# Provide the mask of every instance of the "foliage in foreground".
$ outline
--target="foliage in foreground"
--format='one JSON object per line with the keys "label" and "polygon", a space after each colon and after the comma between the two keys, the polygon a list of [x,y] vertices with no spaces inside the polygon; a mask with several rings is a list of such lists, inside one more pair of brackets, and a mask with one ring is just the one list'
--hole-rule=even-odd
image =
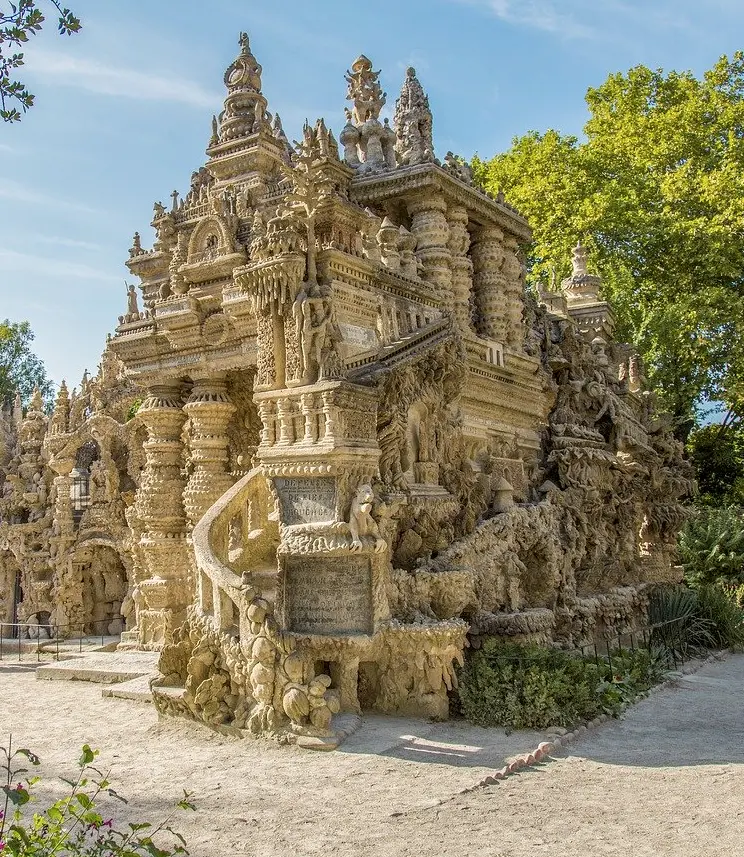
{"label": "foliage in foreground", "polygon": [[[16,4],[10,3],[10,13],[0,6],[0,118],[6,122],[13,122],[21,120],[21,111],[25,113],[33,105],[34,97],[19,80],[13,79],[17,69],[24,64],[24,55],[20,53],[9,53],[9,49],[23,45],[34,35],[40,31],[45,18],[40,8],[42,4],[36,0],[17,0]],[[81,30],[81,22],[68,8],[63,8],[59,0],[49,0],[59,13],[57,28],[60,35],[70,35]],[[18,106],[11,106],[14,101]]]}
{"label": "foliage in foreground", "polygon": [[478,651],[470,653],[459,676],[459,701],[462,713],[470,722],[483,726],[503,726],[509,729],[543,729],[553,725],[568,727],[582,720],[590,720],[602,714],[618,715],[626,706],[657,682],[663,670],[649,651],[641,649],[614,653],[610,662],[532,645],[526,646],[487,639]]}
{"label": "foliage in foreground", "polygon": [[[171,816],[154,826],[147,822],[129,823],[128,829],[118,830],[111,819],[105,819],[97,807],[97,801],[104,795],[126,803],[112,788],[106,776],[92,764],[99,752],[85,744],[78,762],[79,772],[75,780],[63,780],[70,787],[67,796],[54,802],[45,809],[31,813],[27,811],[34,800],[32,790],[39,782],[39,777],[29,777],[25,763],[37,768],[40,764],[39,757],[25,747],[13,750],[11,738],[7,748],[3,747],[4,761],[0,766],[5,782],[2,787],[3,809],[0,813],[0,852],[17,857],[51,857],[56,854],[71,857],[137,857],[142,854],[151,857],[168,857],[188,854],[184,838],[170,827]],[[176,806],[182,809],[194,809],[188,793]],[[170,844],[163,844],[164,834],[170,834]]]}

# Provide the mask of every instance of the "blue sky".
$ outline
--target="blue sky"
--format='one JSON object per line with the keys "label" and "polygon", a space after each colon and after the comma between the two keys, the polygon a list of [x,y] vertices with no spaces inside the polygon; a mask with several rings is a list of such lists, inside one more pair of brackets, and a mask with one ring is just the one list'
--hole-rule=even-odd
{"label": "blue sky", "polygon": [[57,37],[50,13],[47,29],[28,44],[22,78],[36,96],[36,105],[17,126],[0,125],[0,317],[29,320],[36,334],[35,348],[54,380],[77,384],[84,369],[94,371],[106,338],[126,306],[124,263],[134,230],[140,230],[145,248],[151,246],[151,206],[175,189],[186,192],[191,172],[203,163],[212,115],[221,109],[224,70],[236,56],[238,33],[247,30],[254,53],[263,66],[263,87],[271,110],[280,114],[289,137],[298,138],[304,118],[323,117],[337,133],[343,125],[344,71],[363,52],[381,69],[390,115],[407,66],[414,65],[431,101],[436,151],[489,156],[508,147],[513,136],[550,127],[579,135],[586,118],[584,92],[613,73],[638,64],[703,73],[721,55],[743,48],[744,2],[739,0],[399,0],[302,2],[298,0],[67,0],[84,25],[80,35]]}

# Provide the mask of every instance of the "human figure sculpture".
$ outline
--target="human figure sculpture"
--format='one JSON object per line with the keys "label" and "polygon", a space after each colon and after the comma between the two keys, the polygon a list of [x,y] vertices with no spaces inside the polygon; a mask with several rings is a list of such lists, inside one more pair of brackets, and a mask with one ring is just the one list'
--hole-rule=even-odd
{"label": "human figure sculpture", "polygon": [[323,355],[328,332],[332,324],[332,308],[328,297],[320,291],[316,283],[314,288],[308,284],[308,289],[302,288],[293,305],[293,314],[297,328],[301,351],[301,375],[304,383],[313,383],[318,380],[323,364]]}
{"label": "human figure sculpture", "polygon": [[136,289],[133,284],[127,284],[127,300],[128,304],[127,313],[131,316],[138,316],[139,312],[137,298]]}

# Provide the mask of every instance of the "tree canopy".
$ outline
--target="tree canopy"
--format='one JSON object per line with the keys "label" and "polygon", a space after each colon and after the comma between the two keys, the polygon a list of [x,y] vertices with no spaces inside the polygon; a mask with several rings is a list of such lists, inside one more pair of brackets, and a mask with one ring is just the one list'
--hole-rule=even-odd
{"label": "tree canopy", "polygon": [[[6,122],[19,121],[24,113],[33,105],[34,97],[19,80],[15,79],[16,70],[24,64],[24,53],[8,53],[14,48],[28,42],[29,37],[39,32],[45,19],[40,7],[41,3],[36,0],[20,0],[16,3],[7,3],[0,1],[0,117]],[[58,0],[48,0],[56,9],[59,14],[57,28],[60,35],[70,35],[79,31],[82,27],[79,20],[68,8],[63,8]]]}
{"label": "tree canopy", "polygon": [[28,322],[11,322],[6,319],[0,322],[0,405],[10,402],[18,391],[24,404],[28,401],[35,387],[39,387],[46,401],[50,400],[52,392],[52,383],[47,377],[43,362],[32,352],[31,345],[34,335]]}
{"label": "tree canopy", "polygon": [[530,281],[547,283],[570,273],[570,249],[579,237],[593,252],[590,266],[603,277],[606,297],[612,302],[619,320],[619,336],[635,344],[645,361],[648,374],[661,392],[663,404],[675,415],[683,435],[692,426],[695,407],[705,400],[723,402],[740,419],[744,414],[744,54],[738,52],[730,59],[724,56],[699,79],[689,72],[665,72],[641,66],[610,76],[600,87],[589,89],[586,99],[590,114],[583,140],[551,130],[516,137],[510,150],[487,161],[474,159],[474,177],[489,191],[503,190],[508,200],[526,215],[534,228],[534,244],[527,249]]}

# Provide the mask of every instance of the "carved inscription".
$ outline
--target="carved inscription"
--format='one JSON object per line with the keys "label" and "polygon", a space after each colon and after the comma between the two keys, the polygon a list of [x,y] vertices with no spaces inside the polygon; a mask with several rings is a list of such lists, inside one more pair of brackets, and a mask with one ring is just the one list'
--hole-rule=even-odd
{"label": "carved inscription", "polygon": [[334,520],[336,498],[335,479],[331,477],[307,478],[293,478],[277,477],[274,482],[280,500],[282,524],[288,525],[330,521]]}
{"label": "carved inscription", "polygon": [[367,634],[372,633],[372,606],[371,573],[369,560],[357,557],[331,557],[323,558],[301,557],[287,557],[285,569],[285,586],[286,614],[289,630],[296,632],[329,635],[362,633]]}
{"label": "carved inscription", "polygon": [[375,330],[348,323],[339,323],[338,326],[342,334],[344,342],[365,348],[374,348],[377,344],[377,338]]}

